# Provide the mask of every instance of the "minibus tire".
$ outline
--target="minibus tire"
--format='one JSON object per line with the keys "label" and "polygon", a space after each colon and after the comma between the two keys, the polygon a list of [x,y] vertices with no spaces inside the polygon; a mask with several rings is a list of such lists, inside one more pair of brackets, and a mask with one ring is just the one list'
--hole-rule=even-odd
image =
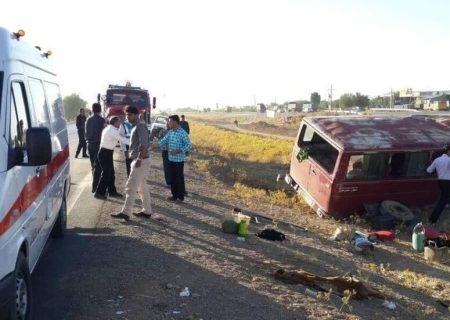
{"label": "minibus tire", "polygon": [[58,213],[58,216],[52,230],[51,235],[52,238],[62,238],[64,235],[66,230],[67,224],[67,206],[65,196],[62,201],[61,207]]}
{"label": "minibus tire", "polygon": [[14,299],[12,300],[11,311],[11,320],[30,320],[31,318],[32,297],[31,278],[27,260],[22,252],[19,252],[14,273]]}
{"label": "minibus tire", "polygon": [[396,201],[386,200],[381,203],[380,210],[383,214],[392,216],[393,217],[399,221],[406,222],[413,220],[415,217],[414,213],[406,206],[401,203]]}

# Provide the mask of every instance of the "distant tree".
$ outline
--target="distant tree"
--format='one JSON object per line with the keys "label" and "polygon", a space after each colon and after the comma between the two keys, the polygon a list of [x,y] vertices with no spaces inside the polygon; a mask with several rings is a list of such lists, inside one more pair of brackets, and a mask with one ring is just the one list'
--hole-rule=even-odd
{"label": "distant tree", "polygon": [[390,102],[390,98],[388,97],[382,96],[378,96],[376,97],[371,99],[369,103],[370,107],[389,107]]}
{"label": "distant tree", "polygon": [[337,100],[332,101],[332,109],[337,109],[341,107],[341,103],[339,99],[335,99]]}
{"label": "distant tree", "polygon": [[364,108],[368,107],[370,103],[370,98],[369,100],[368,96],[360,94],[358,91],[355,95],[355,100],[353,105],[356,106],[360,106],[358,107]]}
{"label": "distant tree", "polygon": [[355,97],[353,94],[349,93],[344,93],[346,94],[341,95],[339,101],[339,103],[340,107],[345,109],[350,108],[354,105]]}
{"label": "distant tree", "polygon": [[328,102],[326,101],[321,101],[318,108],[320,110],[328,110]]}
{"label": "distant tree", "polygon": [[321,102],[321,98],[320,94],[316,93],[318,92],[314,92],[312,93],[311,94],[310,99],[312,104],[314,105],[312,106],[319,106],[320,102]]}
{"label": "distant tree", "polygon": [[64,96],[63,102],[65,114],[66,119],[71,120],[75,118],[79,113],[79,109],[81,108],[85,108],[88,102],[84,100],[77,94],[74,93],[70,95],[65,97]]}

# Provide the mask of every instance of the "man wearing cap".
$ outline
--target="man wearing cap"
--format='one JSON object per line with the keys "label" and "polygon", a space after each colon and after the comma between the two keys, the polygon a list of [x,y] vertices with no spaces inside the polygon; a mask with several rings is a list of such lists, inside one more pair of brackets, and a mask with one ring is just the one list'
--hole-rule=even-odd
{"label": "man wearing cap", "polygon": [[432,163],[426,170],[428,173],[432,173],[436,170],[438,177],[438,184],[440,192],[440,196],[439,200],[434,209],[429,219],[429,223],[435,224],[439,218],[444,208],[448,201],[450,194],[450,144],[444,147],[445,152],[441,156],[435,159]]}

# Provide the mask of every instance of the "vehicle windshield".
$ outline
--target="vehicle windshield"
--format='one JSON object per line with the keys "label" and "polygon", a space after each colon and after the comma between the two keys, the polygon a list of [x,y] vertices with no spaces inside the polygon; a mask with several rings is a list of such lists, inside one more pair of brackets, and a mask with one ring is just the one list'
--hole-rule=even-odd
{"label": "vehicle windshield", "polygon": [[167,122],[167,118],[165,117],[158,117],[155,119],[155,123],[164,124]]}
{"label": "vehicle windshield", "polygon": [[106,101],[107,105],[129,105],[137,107],[144,107],[148,106],[149,102],[147,93],[141,92],[126,92],[122,91],[118,92],[110,91],[107,93],[107,97]]}

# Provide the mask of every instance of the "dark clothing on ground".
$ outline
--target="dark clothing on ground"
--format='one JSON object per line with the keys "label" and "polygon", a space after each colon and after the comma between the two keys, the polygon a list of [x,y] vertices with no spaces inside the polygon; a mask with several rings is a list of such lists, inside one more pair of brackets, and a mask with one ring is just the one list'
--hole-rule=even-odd
{"label": "dark clothing on ground", "polygon": [[186,121],[180,121],[179,124],[181,128],[185,130],[188,135],[190,134],[190,132],[189,123]]}
{"label": "dark clothing on ground", "polygon": [[86,116],[79,114],[76,118],[76,125],[78,133],[79,141],[78,147],[77,148],[75,157],[78,157],[79,154],[82,149],[82,155],[87,157],[86,150],[85,130]]}
{"label": "dark clothing on ground", "polygon": [[113,150],[108,149],[104,148],[101,148],[98,154],[98,158],[99,164],[101,168],[101,174],[96,190],[95,194],[105,196],[107,190],[109,194],[113,194],[117,192],[115,185],[115,173],[113,161]]}
{"label": "dark clothing on ground", "polygon": [[166,185],[171,185],[171,180],[170,173],[171,175],[169,162],[168,155],[168,150],[163,150],[162,152],[162,156],[163,164],[164,174]]}
{"label": "dark clothing on ground", "polygon": [[171,180],[171,191],[173,198],[177,199],[184,200],[185,192],[184,168],[184,162],[177,162],[169,161],[170,174]]}
{"label": "dark clothing on ground", "polygon": [[448,199],[450,195],[450,180],[438,180],[438,184],[440,191],[440,196],[439,200],[430,217],[429,220],[430,223],[436,223],[445,207],[448,201]]}

